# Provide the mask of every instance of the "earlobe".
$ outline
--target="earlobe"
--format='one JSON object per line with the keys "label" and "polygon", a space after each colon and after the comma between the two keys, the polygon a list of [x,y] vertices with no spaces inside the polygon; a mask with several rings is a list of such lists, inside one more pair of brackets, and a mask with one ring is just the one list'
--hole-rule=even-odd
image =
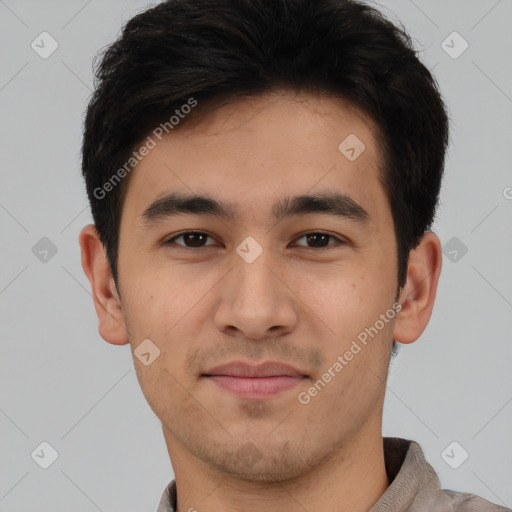
{"label": "earlobe", "polygon": [[396,318],[394,333],[394,339],[402,344],[411,343],[417,340],[425,329],[430,319],[435,299],[442,263],[442,250],[439,238],[434,232],[426,231],[423,236],[418,246],[410,252],[406,284],[401,291],[399,301],[402,307]]}
{"label": "earlobe", "polygon": [[82,267],[91,285],[94,304],[99,321],[99,332],[103,339],[112,344],[121,345],[129,343],[129,339],[125,324],[121,301],[116,289],[111,270],[103,245],[100,240],[95,226],[91,224],[84,227],[81,231],[79,237]]}

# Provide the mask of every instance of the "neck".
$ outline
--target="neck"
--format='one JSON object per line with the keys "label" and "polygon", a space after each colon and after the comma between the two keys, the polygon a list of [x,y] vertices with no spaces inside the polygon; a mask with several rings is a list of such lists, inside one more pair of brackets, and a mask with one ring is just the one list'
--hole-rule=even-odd
{"label": "neck", "polygon": [[274,482],[258,482],[240,479],[218,471],[190,454],[164,427],[164,434],[172,459],[178,495],[177,512],[259,512],[263,509],[267,512],[295,512],[299,509],[306,510],[322,510],[326,512],[366,512],[374,505],[389,486],[385,465],[382,435],[380,430],[370,437],[366,435],[358,435],[333,452],[328,460],[323,460],[300,476],[289,480]]}

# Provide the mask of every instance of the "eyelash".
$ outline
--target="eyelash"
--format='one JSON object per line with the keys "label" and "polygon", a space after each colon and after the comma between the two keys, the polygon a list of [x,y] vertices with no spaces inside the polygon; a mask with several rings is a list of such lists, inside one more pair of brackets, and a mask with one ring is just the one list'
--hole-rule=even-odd
{"label": "eyelash", "polygon": [[[312,250],[313,251],[324,251],[330,248],[337,247],[344,245],[348,245],[348,242],[328,233],[318,231],[306,232],[295,240],[299,240],[309,235],[324,235],[330,237],[338,242],[334,244],[330,244],[325,247],[318,248],[314,248],[305,246],[299,246],[299,247]],[[163,242],[164,245],[172,245],[174,241],[188,234],[203,235],[213,239],[213,237],[207,233],[198,231],[186,231],[172,237],[173,238],[168,239]],[[197,247],[199,248],[188,247],[181,244],[176,244],[182,249],[193,251],[197,251],[201,249],[204,249],[211,246]]]}

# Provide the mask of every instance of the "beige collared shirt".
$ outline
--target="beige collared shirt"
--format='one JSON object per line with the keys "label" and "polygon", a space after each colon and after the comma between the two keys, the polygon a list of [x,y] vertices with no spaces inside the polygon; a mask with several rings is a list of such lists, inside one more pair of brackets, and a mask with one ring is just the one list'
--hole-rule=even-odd
{"label": "beige collared shirt", "polygon": [[[399,438],[384,437],[384,451],[386,470],[391,484],[376,503],[368,512],[512,512],[510,509],[492,503],[473,494],[441,489],[439,479],[433,468],[426,460],[419,444],[413,441]],[[157,512],[176,512],[177,500],[176,480],[172,480],[163,493]]]}

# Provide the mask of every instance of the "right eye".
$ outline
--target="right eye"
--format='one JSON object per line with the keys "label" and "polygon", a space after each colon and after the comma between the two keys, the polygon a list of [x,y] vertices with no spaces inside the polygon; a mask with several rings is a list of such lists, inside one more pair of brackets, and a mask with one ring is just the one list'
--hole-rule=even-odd
{"label": "right eye", "polygon": [[164,242],[164,245],[172,245],[177,240],[181,239],[185,242],[176,244],[185,247],[183,248],[190,249],[206,247],[211,244],[204,245],[204,241],[208,238],[213,238],[206,233],[197,231],[187,231],[174,236]]}

